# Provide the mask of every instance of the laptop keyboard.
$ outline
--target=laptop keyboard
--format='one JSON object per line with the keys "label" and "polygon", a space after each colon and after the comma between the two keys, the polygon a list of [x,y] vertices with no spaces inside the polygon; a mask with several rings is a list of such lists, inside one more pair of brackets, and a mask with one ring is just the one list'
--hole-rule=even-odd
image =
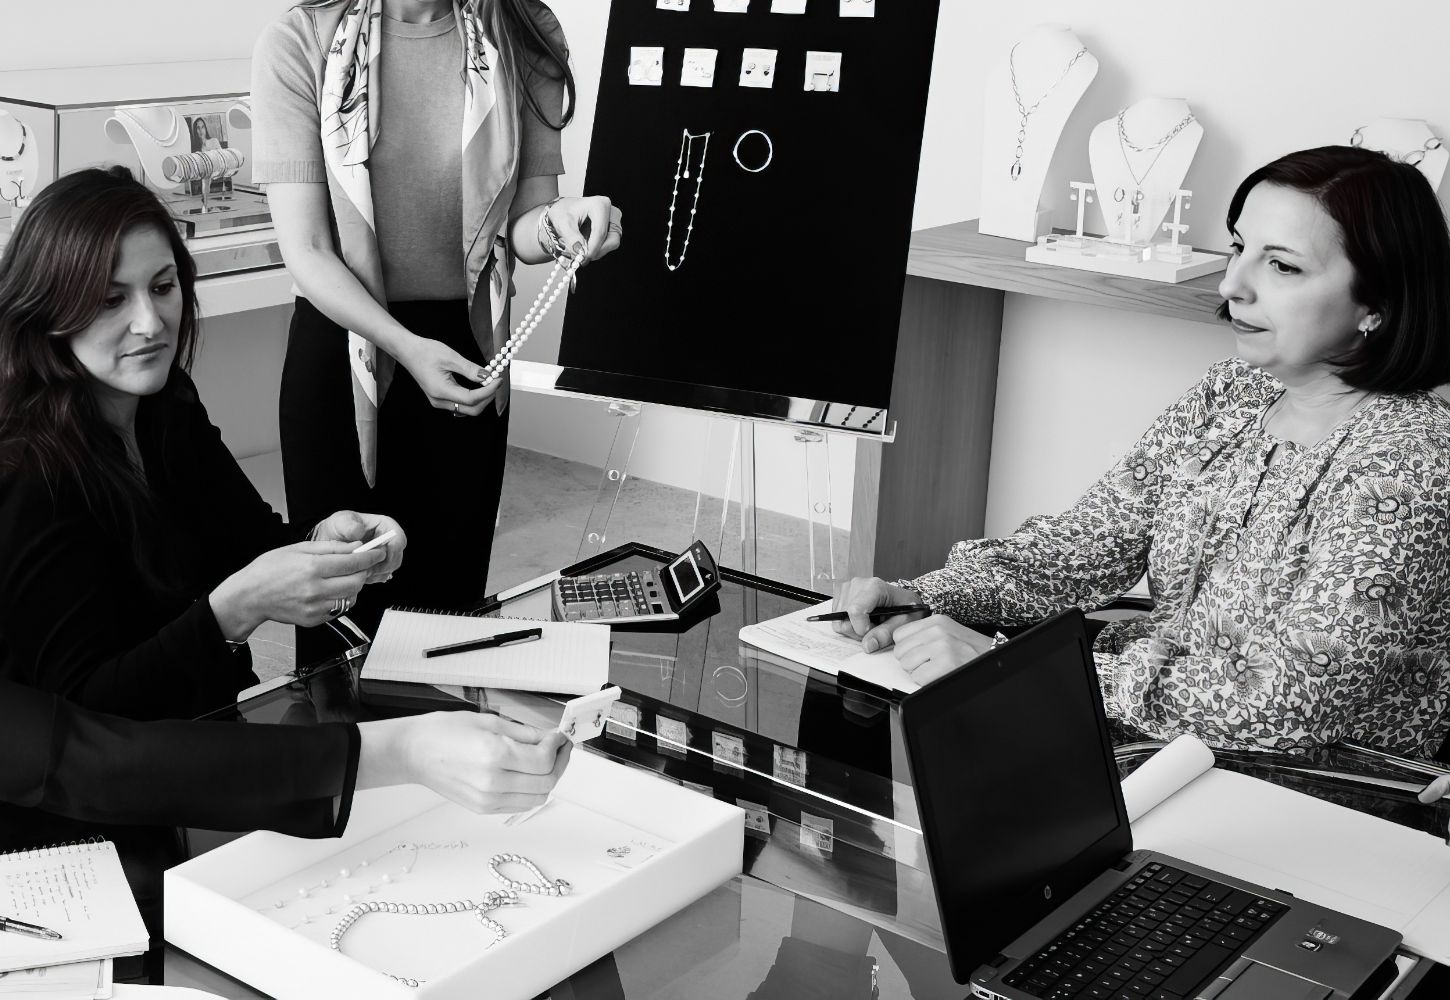
{"label": "laptop keyboard", "polygon": [[1149,864],[1070,929],[1004,977],[1003,983],[1042,1000],[1177,1000],[1193,997],[1197,989],[1240,953],[1287,909],[1286,905],[1156,862]]}

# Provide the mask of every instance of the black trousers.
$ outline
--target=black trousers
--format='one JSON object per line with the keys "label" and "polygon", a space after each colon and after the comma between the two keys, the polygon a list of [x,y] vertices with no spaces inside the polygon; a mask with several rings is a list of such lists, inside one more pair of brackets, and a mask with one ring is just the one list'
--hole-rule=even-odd
{"label": "black trousers", "polygon": [[[385,607],[397,605],[459,610],[474,606],[484,594],[504,469],[508,420],[490,405],[480,416],[463,418],[433,407],[405,367],[399,365],[380,409],[376,484],[369,488],[362,472],[354,417],[346,331],[299,297],[289,333],[280,394],[280,430],[289,521],[310,525],[343,508],[395,517],[408,537],[403,565],[390,582],[365,587],[349,617],[372,635]],[[389,303],[389,311],[407,330],[441,341],[482,366],[485,360],[471,333],[463,300]],[[305,629],[298,629],[298,664],[304,665],[330,649]]]}

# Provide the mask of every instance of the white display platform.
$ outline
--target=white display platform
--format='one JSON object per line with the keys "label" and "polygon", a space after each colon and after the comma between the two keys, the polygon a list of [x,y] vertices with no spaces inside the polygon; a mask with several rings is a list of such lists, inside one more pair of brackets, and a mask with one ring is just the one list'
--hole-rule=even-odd
{"label": "white display platform", "polygon": [[1028,247],[1024,258],[1030,262],[1165,283],[1177,283],[1201,276],[1225,270],[1228,258],[1222,254],[1193,251],[1182,264],[1158,259],[1141,260],[1136,258],[1086,254],[1074,250],[1058,249],[1052,244],[1039,244]]}
{"label": "white display platform", "polygon": [[195,283],[198,305],[202,319],[266,308],[292,305],[297,296],[292,277],[286,269],[275,268],[257,272],[202,278]]}
{"label": "white display platform", "polygon": [[[576,752],[549,805],[523,824],[504,826],[505,816],[477,816],[416,785],[357,793],[345,837],[313,842],[270,833],[254,833],[171,869],[165,873],[165,940],[278,1000],[313,1000],[317,997],[528,1000],[658,923],[741,872],[745,813],[735,807],[586,752]],[[477,900],[502,887],[486,867],[490,856],[503,852],[525,855],[550,877],[569,880],[574,890],[564,898],[521,894],[521,903],[488,913],[508,929],[508,936],[490,948],[491,935],[472,913],[428,915],[367,914],[343,938],[341,952],[331,950],[328,938],[346,906],[344,892],[363,900],[411,903]],[[391,850],[401,843],[421,845],[408,872],[400,873],[412,852]],[[368,895],[364,880],[377,881],[383,872],[394,872],[389,882]],[[526,869],[514,864],[503,869],[510,878],[533,881]],[[632,853],[617,863],[606,850],[632,844]],[[387,973],[422,980],[416,989],[392,980]]]}

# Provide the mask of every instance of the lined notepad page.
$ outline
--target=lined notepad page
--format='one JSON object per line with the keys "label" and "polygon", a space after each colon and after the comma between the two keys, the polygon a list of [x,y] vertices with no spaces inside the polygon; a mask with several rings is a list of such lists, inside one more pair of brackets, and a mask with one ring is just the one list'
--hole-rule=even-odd
{"label": "lined notepad page", "polygon": [[0,933],[0,972],[139,953],[147,948],[148,936],[113,843],[98,842],[0,855],[0,914],[56,930],[64,936],[61,940],[41,940],[14,933]]}
{"label": "lined notepad page", "polygon": [[[552,622],[499,618],[480,618],[389,609],[385,612],[362,670],[362,678],[432,684],[506,688],[518,690],[580,694],[595,692],[608,681],[610,640],[610,626],[590,623]],[[535,627],[542,628],[543,638],[496,648],[425,658],[424,649]]]}

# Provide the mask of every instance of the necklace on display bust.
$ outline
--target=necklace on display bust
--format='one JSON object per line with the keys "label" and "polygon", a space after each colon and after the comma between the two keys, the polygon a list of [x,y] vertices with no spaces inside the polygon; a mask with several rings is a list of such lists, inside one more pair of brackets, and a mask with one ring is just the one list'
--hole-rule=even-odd
{"label": "necklace on display bust", "polygon": [[9,154],[4,153],[0,153],[0,161],[9,162],[15,162],[23,155],[26,149],[28,137],[28,132],[24,123],[18,119],[14,119],[19,128],[19,138],[17,147]]}
{"label": "necklace on display bust", "polygon": [[[1116,120],[1117,135],[1124,162],[1137,187],[1141,190],[1146,179],[1171,141],[1190,124],[1197,120],[1191,112],[1178,122],[1166,133],[1154,142],[1146,145],[1138,145],[1128,137],[1125,126],[1125,116],[1127,112],[1126,108],[1118,113]],[[1139,153],[1147,153],[1157,150],[1151,161],[1140,176],[1135,169],[1129,154],[1129,150]],[[1135,197],[1135,203],[1142,199]]]}
{"label": "necklace on display bust", "polygon": [[1059,76],[1030,107],[1025,106],[1019,87],[1015,67],[1015,56],[1021,41],[1015,43],[1009,54],[1009,72],[1012,90],[1020,117],[1019,130],[1016,137],[1016,146],[1014,160],[1009,172],[1012,181],[1019,180],[1022,170],[1022,160],[1029,118],[1049,95],[1060,85],[1075,65],[1088,52],[1085,47],[1079,49],[1071,58]]}
{"label": "necklace on display bust", "polygon": [[[1432,135],[1424,141],[1422,147],[1408,151],[1400,156],[1401,161],[1413,166],[1418,166],[1424,159],[1427,154],[1444,148],[1444,143],[1441,137]],[[1358,148],[1362,147],[1364,143],[1363,132],[1367,126],[1359,126],[1354,132],[1349,141],[1350,146]]]}
{"label": "necklace on display bust", "polygon": [[[670,205],[664,256],[667,269],[673,272],[683,266],[691,238],[701,192],[705,162],[708,156],[708,147],[712,132],[693,134],[684,129],[679,153]],[[702,149],[694,178],[695,188],[688,226],[681,246],[678,260],[672,263],[673,226],[681,179],[691,180],[690,165],[695,140],[703,140]]]}
{"label": "necklace on display bust", "polygon": [[154,143],[160,146],[168,147],[174,144],[180,135],[180,118],[174,108],[168,108],[157,109],[163,111],[168,115],[168,128],[164,137],[158,136],[145,125],[137,114],[130,109],[122,108],[115,108],[115,115],[135,126],[139,131]]}

